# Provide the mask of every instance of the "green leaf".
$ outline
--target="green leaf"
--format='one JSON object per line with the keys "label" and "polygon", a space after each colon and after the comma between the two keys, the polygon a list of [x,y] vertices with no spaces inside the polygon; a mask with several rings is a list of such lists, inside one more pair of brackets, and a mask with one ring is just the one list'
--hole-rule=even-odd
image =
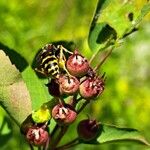
{"label": "green leaf", "polygon": [[105,124],[101,124],[100,127],[98,135],[96,139],[89,142],[86,144],[101,144],[106,143],[127,142],[131,142],[138,143],[148,146],[150,146],[150,143],[148,143],[139,131],[135,129],[127,128],[122,128],[110,125]]}
{"label": "green leaf", "polygon": [[126,35],[133,32],[137,26],[142,20],[145,15],[150,11],[150,3],[148,2],[144,2],[139,6],[138,7],[138,2],[133,0],[128,1],[108,0],[99,0],[97,6],[97,7],[91,26],[88,40],[90,48],[95,51],[97,51],[103,49],[106,45],[110,45],[115,43],[115,39],[116,40],[123,38]]}
{"label": "green leaf", "polygon": [[0,123],[1,121],[2,123],[0,126],[0,140],[1,138],[0,146],[1,148],[6,145],[9,140],[11,140],[12,136],[12,132],[13,134],[12,129],[12,124],[9,119],[5,116],[4,117],[1,113],[0,119]]}
{"label": "green leaf", "polygon": [[[47,80],[46,81],[38,78],[35,73],[33,69],[30,66],[26,68],[22,73],[23,78],[26,83],[30,93],[32,101],[32,109],[35,110],[39,109],[43,103],[48,102],[51,98],[51,96],[49,95],[47,87],[44,85],[46,84]],[[45,84],[44,83],[45,81]]]}
{"label": "green leaf", "polygon": [[31,101],[29,93],[20,73],[16,68],[14,65],[12,65],[10,61],[8,56],[6,56],[4,52],[1,49],[0,52],[0,65],[1,63],[0,70],[0,103],[2,106],[7,112],[14,120],[19,126],[25,118],[31,113]]}

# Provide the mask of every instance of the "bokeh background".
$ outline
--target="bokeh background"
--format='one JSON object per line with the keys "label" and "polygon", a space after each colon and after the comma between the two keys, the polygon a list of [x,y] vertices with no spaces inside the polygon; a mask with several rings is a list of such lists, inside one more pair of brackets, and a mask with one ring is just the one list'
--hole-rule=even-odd
{"label": "bokeh background", "polygon": [[[33,60],[38,50],[45,44],[50,42],[67,41],[73,43],[73,48],[78,48],[80,52],[90,59],[92,53],[88,46],[87,37],[88,39],[89,30],[91,22],[96,6],[97,0],[88,1],[90,0],[41,0],[0,0],[0,49],[7,47],[16,51],[27,60],[28,63],[32,65]],[[101,68],[100,72],[106,72],[107,78],[105,91],[101,97],[90,105],[84,112],[84,113],[96,118],[101,122],[110,124],[114,124],[121,127],[127,127],[139,129],[150,141],[150,62],[150,15],[147,15],[141,24],[138,32],[136,32],[129,36],[120,47],[114,50],[112,54]],[[0,149],[3,150],[25,150],[26,146],[25,142],[21,138],[18,127],[13,123],[4,110],[0,107]],[[131,144],[106,144],[108,145],[94,146],[90,146],[80,145],[72,149],[75,150],[89,149],[110,150],[148,150],[148,148],[142,146]],[[2,122],[6,120],[7,124],[3,126]],[[137,0],[139,5],[143,0]]]}

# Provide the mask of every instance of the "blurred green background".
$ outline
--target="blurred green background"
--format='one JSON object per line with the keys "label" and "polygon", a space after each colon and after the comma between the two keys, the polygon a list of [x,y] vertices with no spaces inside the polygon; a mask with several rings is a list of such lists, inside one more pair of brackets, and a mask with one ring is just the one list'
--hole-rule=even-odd
{"label": "blurred green background", "polygon": [[[66,41],[75,43],[72,48],[78,48],[80,52],[84,54],[88,58],[90,58],[92,54],[88,46],[87,40],[91,21],[96,7],[97,0],[87,1],[89,0],[54,0],[56,1],[48,0],[23,0],[25,1],[17,0],[0,0],[0,49],[7,47],[16,51],[26,59],[29,64],[31,64],[38,50],[44,45],[49,42]],[[119,48],[114,50],[112,54],[101,68],[100,72],[106,72],[107,76],[106,87],[104,92],[100,99],[92,103],[84,112],[84,113],[96,118],[101,122],[110,124],[114,124],[121,127],[137,128],[150,140],[150,61],[150,15],[147,15],[140,26],[139,31],[129,36]],[[6,114],[2,108],[0,108],[0,131],[2,128],[2,123],[4,119],[7,122],[4,126],[0,136],[0,150],[6,150],[10,149],[15,150],[26,149],[25,141],[21,140],[21,136],[17,127]],[[88,149],[111,150],[136,150],[147,149],[147,148],[135,145],[129,145],[125,144],[121,145],[107,144],[109,145],[91,146],[80,145],[74,148],[76,150]],[[144,0],[138,0],[139,5]]]}

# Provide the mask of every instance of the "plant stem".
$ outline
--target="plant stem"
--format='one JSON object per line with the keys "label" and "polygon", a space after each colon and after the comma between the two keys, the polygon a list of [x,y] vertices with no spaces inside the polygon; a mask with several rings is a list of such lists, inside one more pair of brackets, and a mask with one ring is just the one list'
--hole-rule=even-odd
{"label": "plant stem", "polygon": [[78,137],[69,142],[55,149],[56,150],[63,150],[71,147],[75,145],[79,144],[79,138]]}
{"label": "plant stem", "polygon": [[74,109],[77,103],[77,94],[76,94],[71,98],[70,104]]}
{"label": "plant stem", "polygon": [[89,61],[89,64],[93,63],[92,62],[99,53],[100,51],[105,49],[110,45],[106,44],[103,48],[98,50],[98,51],[95,52],[97,53],[94,53]]}
{"label": "plant stem", "polygon": [[90,101],[86,100],[79,110],[77,111],[78,115],[87,105],[87,103],[88,105]]}
{"label": "plant stem", "polygon": [[76,100],[78,102],[84,98],[80,97]]}
{"label": "plant stem", "polygon": [[111,48],[100,62],[94,69],[94,71],[97,71],[102,65],[106,60],[108,57],[109,55],[110,57],[110,53],[111,54],[113,49],[115,48],[113,47],[111,47]]}
{"label": "plant stem", "polygon": [[43,150],[48,150],[50,139],[50,135],[44,147],[43,146]]}
{"label": "plant stem", "polygon": [[58,129],[59,128],[58,124],[56,124],[51,134],[51,137],[53,137],[55,133]]}
{"label": "plant stem", "polygon": [[33,146],[30,144],[29,143],[30,149],[30,150],[34,150]]}
{"label": "plant stem", "polygon": [[56,138],[55,141],[53,141],[52,145],[50,150],[55,150],[55,147],[58,145],[62,138],[65,134],[68,129],[69,126],[63,126],[62,125],[61,130],[59,134]]}
{"label": "plant stem", "polygon": [[38,150],[41,150],[41,146],[40,147],[39,145]]}

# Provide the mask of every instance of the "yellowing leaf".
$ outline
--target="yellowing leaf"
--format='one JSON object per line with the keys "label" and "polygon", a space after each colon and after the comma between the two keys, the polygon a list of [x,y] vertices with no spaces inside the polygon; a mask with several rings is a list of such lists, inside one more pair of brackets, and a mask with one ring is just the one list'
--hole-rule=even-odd
{"label": "yellowing leaf", "polygon": [[24,82],[21,75],[14,65],[12,65],[10,61],[8,56],[6,56],[4,52],[1,49],[0,52],[0,92],[0,103],[2,106],[7,112],[14,120],[19,126],[24,120],[31,112],[32,110],[31,105],[31,101],[30,96],[25,83]]}

